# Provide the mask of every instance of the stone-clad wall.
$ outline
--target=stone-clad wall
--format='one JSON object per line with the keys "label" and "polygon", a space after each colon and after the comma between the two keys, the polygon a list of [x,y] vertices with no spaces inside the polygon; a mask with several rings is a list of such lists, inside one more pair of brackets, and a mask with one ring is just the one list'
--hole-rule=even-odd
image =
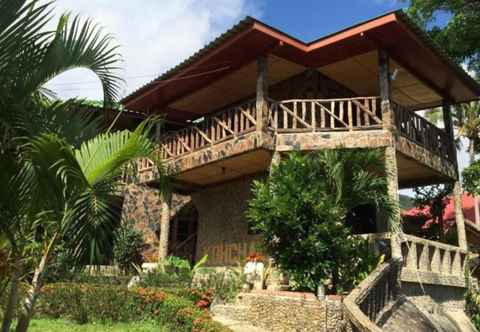
{"label": "stone-clad wall", "polygon": [[224,317],[236,321],[246,322],[269,331],[285,332],[290,331],[349,331],[350,327],[346,320],[344,315],[342,299],[336,296],[331,297],[329,296],[323,300],[318,300],[312,293],[305,293],[278,291],[273,292],[269,291],[253,291],[249,293],[240,293],[237,298],[234,304],[218,305],[213,306],[212,311],[215,316]]}
{"label": "stone-clad wall", "polygon": [[257,246],[258,236],[249,234],[247,221],[245,216],[245,212],[247,208],[248,200],[252,197],[251,188],[253,177],[243,178],[227,183],[196,192],[192,196],[192,200],[199,213],[199,223],[196,254],[198,259],[207,253],[209,256],[208,264],[212,266],[229,265],[236,265],[239,260],[253,251],[259,251]]}
{"label": "stone-clad wall", "polygon": [[[161,200],[159,191],[146,185],[140,185],[130,184],[124,188],[124,198],[122,210],[122,223],[126,223],[130,224],[137,229],[142,232],[146,246],[144,253],[144,260],[147,262],[156,262],[158,259],[158,252],[159,230],[161,211]],[[190,197],[177,195],[173,195],[172,202],[171,217],[174,217],[178,210],[183,206],[190,201]]]}

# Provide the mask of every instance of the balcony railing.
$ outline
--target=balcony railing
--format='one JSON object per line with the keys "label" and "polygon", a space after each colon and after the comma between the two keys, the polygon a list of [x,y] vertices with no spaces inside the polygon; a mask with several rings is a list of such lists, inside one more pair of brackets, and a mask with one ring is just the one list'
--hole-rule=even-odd
{"label": "balcony railing", "polygon": [[395,121],[395,125],[398,131],[404,136],[424,147],[428,150],[448,160],[453,161],[455,160],[453,142],[445,130],[440,129],[426,119],[407,109],[395,103],[391,103],[394,114]]}
{"label": "balcony railing", "polygon": [[256,126],[256,116],[255,101],[249,101],[245,103],[222,111],[204,118],[201,122],[184,128],[178,131],[167,134],[160,139],[160,157],[165,160],[177,157],[223,141],[249,132],[255,130]]}
{"label": "balcony railing", "polygon": [[272,101],[270,105],[270,127],[279,132],[318,131],[352,130],[365,129],[373,129],[382,127],[382,115],[378,97],[360,97],[358,98],[334,99],[295,99],[276,102]]}
{"label": "balcony railing", "polygon": [[[368,130],[382,128],[384,124],[379,97],[357,97],[353,98],[327,99],[295,99],[278,101],[268,100],[268,113],[263,115],[264,123],[262,127],[277,133]],[[257,130],[257,122],[260,118],[257,113],[255,100],[251,100],[244,103],[207,116],[189,126],[174,132],[167,133],[159,139],[159,153],[162,160],[171,160]],[[454,157],[451,139],[444,130],[440,129],[415,113],[398,105],[391,103],[397,129],[402,135],[444,158],[453,161]],[[140,172],[151,169],[152,163],[147,160],[139,161],[138,168]]]}

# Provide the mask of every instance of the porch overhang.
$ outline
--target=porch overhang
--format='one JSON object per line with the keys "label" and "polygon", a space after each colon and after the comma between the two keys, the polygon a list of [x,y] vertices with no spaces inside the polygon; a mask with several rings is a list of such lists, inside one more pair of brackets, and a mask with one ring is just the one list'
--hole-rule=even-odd
{"label": "porch overhang", "polygon": [[[180,64],[131,94],[122,100],[127,109],[148,113],[163,113],[178,120],[179,111],[168,106],[174,102],[234,72],[250,63],[261,55],[269,54],[306,68],[319,68],[379,49],[385,49],[393,60],[407,70],[438,95],[438,99],[429,101],[421,107],[430,107],[439,106],[444,98],[458,103],[476,100],[480,94],[480,86],[461,68],[455,64],[401,11],[395,11],[359,24],[309,43],[305,43],[255,19],[248,17],[195,54]],[[183,111],[180,118],[184,121],[197,118],[199,113]]]}

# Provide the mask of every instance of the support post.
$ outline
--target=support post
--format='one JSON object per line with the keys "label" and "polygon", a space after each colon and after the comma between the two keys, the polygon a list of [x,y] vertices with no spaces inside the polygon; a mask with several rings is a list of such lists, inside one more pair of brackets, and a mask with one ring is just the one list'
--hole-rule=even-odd
{"label": "support post", "polygon": [[461,186],[460,181],[456,180],[454,184],[454,197],[455,213],[456,229],[457,227],[458,245],[459,247],[466,250],[468,249],[465,228],[464,219],[462,207],[462,190]]}
{"label": "support post", "polygon": [[388,228],[391,233],[391,240],[392,258],[402,259],[401,246],[401,241],[400,237],[401,231],[401,221],[399,201],[398,176],[398,173],[396,157],[396,150],[394,146],[387,146],[385,149],[385,167],[388,186],[388,193],[394,205],[394,209],[393,214],[388,221]]}
{"label": "support post", "polygon": [[390,106],[391,92],[391,82],[389,68],[389,57],[387,52],[383,49],[379,49],[378,54],[379,90],[380,94],[382,115],[383,124],[385,129],[390,129],[394,124],[393,113]]}
{"label": "support post", "polygon": [[279,151],[274,151],[272,157],[269,170],[269,174],[271,175],[272,173],[273,167],[277,167],[281,160],[281,155]]}
{"label": "support post", "polygon": [[170,218],[171,198],[171,194],[164,194],[162,198],[162,205],[160,225],[159,248],[159,264],[168,256],[168,246],[170,226]]}
{"label": "support post", "polygon": [[262,56],[257,59],[257,73],[256,96],[256,125],[257,131],[261,132],[265,129],[267,125],[268,107],[267,98],[268,100],[268,91],[267,72],[268,62],[266,56]]}
{"label": "support post", "polygon": [[451,105],[450,101],[446,100],[444,100],[442,106],[442,112],[444,124],[445,131],[449,138],[448,154],[452,154],[452,159],[455,165],[457,172],[458,172],[457,160],[455,144],[454,143],[454,131],[452,118]]}

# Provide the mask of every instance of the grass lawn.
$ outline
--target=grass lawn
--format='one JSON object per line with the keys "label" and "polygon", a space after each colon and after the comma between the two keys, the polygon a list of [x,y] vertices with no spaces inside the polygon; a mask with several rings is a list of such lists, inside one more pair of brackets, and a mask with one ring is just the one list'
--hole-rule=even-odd
{"label": "grass lawn", "polygon": [[50,319],[33,319],[29,328],[29,332],[43,332],[47,331],[52,332],[96,332],[166,332],[171,331],[152,322],[143,322],[121,323],[101,324],[103,323],[93,323],[82,325],[60,319],[56,320]]}

